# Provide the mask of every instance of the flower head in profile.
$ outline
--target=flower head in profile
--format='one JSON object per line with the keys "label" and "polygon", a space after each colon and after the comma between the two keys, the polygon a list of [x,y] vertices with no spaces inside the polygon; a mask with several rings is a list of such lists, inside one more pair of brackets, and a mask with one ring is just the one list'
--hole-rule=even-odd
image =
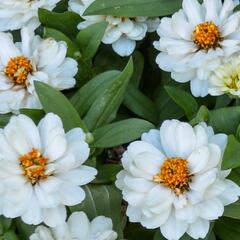
{"label": "flower head in profile", "polygon": [[69,9],[79,14],[84,20],[83,22],[79,23],[78,28],[83,29],[95,23],[99,22],[104,21],[108,22],[108,26],[106,30],[105,34],[102,40],[103,43],[112,45],[113,49],[118,55],[123,56],[127,56],[131,55],[134,50],[136,46],[136,41],[143,40],[147,32],[154,32],[159,24],[159,18],[136,17],[134,18],[123,17],[105,16],[84,16],[84,11],[96,0],[69,0]]}
{"label": "flower head in profile", "polygon": [[233,57],[225,60],[225,62],[221,65],[211,74],[210,79],[209,94],[213,96],[217,96],[225,94],[231,95],[229,96],[234,97],[240,97],[240,58],[239,56],[235,56]]}
{"label": "flower head in profile", "polygon": [[222,2],[221,0],[203,0],[202,5],[196,0],[183,0],[182,8],[170,18],[166,17],[162,19],[158,29],[160,40],[154,43],[156,49],[161,51],[156,60],[160,68],[171,73],[172,78],[178,82],[186,82],[190,81],[191,89],[192,94],[197,97],[203,97],[208,94],[209,82],[209,75],[218,67],[222,60],[229,57],[240,50],[239,40],[240,20],[240,16],[239,12],[232,12],[239,1],[232,0],[226,0]]}
{"label": "flower head in profile", "polygon": [[209,229],[210,221],[217,219],[223,215],[224,206],[237,201],[240,194],[240,189],[235,183],[225,178],[230,171],[220,171],[223,152],[226,144],[227,138],[226,134],[218,134],[214,135],[213,129],[204,123],[201,123],[193,127],[187,123],[176,120],[168,120],[163,122],[160,130],[151,130],[147,133],[143,133],[141,141],[137,141],[130,144],[122,159],[122,163],[124,168],[117,176],[116,186],[122,191],[124,200],[128,202],[127,214],[131,222],[139,222],[145,227],[150,229],[159,228],[164,237],[170,240],[178,240],[186,233],[195,239],[204,238],[207,234]]}
{"label": "flower head in profile", "polygon": [[117,238],[117,234],[112,229],[113,227],[112,220],[103,216],[99,216],[94,219],[90,222],[84,212],[73,212],[67,222],[54,228],[48,228],[44,226],[40,226],[36,228],[35,232],[30,236],[30,240],[114,240]]}
{"label": "flower head in profile", "polygon": [[1,44],[0,49],[0,113],[16,112],[20,108],[41,108],[41,106],[34,88],[34,81],[39,81],[44,82],[59,90],[71,88],[75,85],[75,81],[74,77],[78,70],[77,63],[74,59],[66,57],[67,50],[67,46],[65,42],[58,42],[51,38],[42,39],[38,36],[35,36],[33,31],[28,28],[23,28],[21,31],[22,42],[18,43],[14,43],[11,35],[7,33],[0,33],[0,40]]}
{"label": "flower head in profile", "polygon": [[40,23],[38,17],[38,10],[39,8],[43,8],[48,10],[52,10],[60,0],[1,0],[0,3],[0,31],[6,31],[20,29],[25,26],[28,26],[34,29],[40,25]]}
{"label": "flower head in profile", "polygon": [[60,224],[63,224],[66,218],[66,206],[72,206],[81,203],[85,197],[85,191],[80,187],[92,181],[97,173],[95,168],[82,165],[89,158],[89,147],[85,140],[85,135],[81,128],[75,128],[65,133],[61,119],[56,115],[52,113],[48,113],[37,125],[26,115],[21,115],[12,117],[6,127],[0,131],[0,150],[1,154],[0,159],[1,164],[0,173],[0,184],[1,188],[0,213],[9,218],[21,217],[24,223],[37,225],[43,222],[49,226],[54,227]]}

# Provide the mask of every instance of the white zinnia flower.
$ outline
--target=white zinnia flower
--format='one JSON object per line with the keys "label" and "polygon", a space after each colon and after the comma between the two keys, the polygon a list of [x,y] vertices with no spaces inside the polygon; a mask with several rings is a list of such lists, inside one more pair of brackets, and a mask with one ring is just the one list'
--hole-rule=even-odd
{"label": "white zinnia flower", "polygon": [[52,10],[60,0],[1,0],[0,3],[0,31],[4,31],[13,30],[19,29],[25,26],[29,26],[34,29],[40,25],[40,23],[38,17],[38,10],[39,8],[43,8],[48,10]]}
{"label": "white zinnia flower", "polygon": [[108,22],[108,26],[106,30],[105,34],[102,40],[103,43],[108,44],[112,44],[113,50],[121,56],[127,56],[131,55],[134,50],[136,46],[136,41],[142,40],[146,35],[147,32],[154,32],[159,24],[159,18],[153,18],[139,17],[131,18],[125,17],[103,16],[84,16],[84,11],[96,0],[69,0],[69,9],[79,14],[79,15],[85,20],[78,25],[78,29],[83,29],[95,23],[99,22],[104,21]]}
{"label": "white zinnia flower", "polygon": [[42,39],[38,36],[35,36],[33,31],[28,28],[24,28],[21,30],[22,42],[14,44],[11,34],[0,32],[0,43],[1,41],[0,50],[0,113],[14,112],[21,108],[41,108],[41,106],[34,88],[34,80],[44,82],[59,90],[67,89],[72,87],[75,85],[75,81],[74,77],[77,72],[77,63],[74,59],[66,57],[67,50],[67,46],[65,42],[58,42],[51,38]]}
{"label": "white zinnia flower", "polygon": [[236,56],[229,59],[228,59],[214,71],[210,77],[210,84],[209,91],[210,95],[215,96],[217,96],[225,94],[229,94],[234,97],[240,97],[240,56]]}
{"label": "white zinnia flower", "polygon": [[178,240],[186,231],[193,239],[204,238],[208,232],[210,221],[217,219],[223,215],[224,206],[237,201],[240,194],[240,189],[236,184],[229,180],[225,179],[229,171],[220,171],[221,160],[227,139],[226,134],[220,134],[214,135],[213,129],[204,123],[199,124],[193,128],[190,124],[174,120],[166,120],[162,125],[160,130],[152,130],[142,135],[141,141],[137,141],[130,144],[123,156],[122,162],[124,169],[117,176],[116,186],[122,190],[123,197],[128,203],[127,214],[132,222],[139,222],[145,227],[151,229],[160,227],[161,233],[169,240]]}
{"label": "white zinnia flower", "polygon": [[85,197],[85,191],[80,187],[92,181],[97,173],[95,168],[82,165],[89,158],[89,147],[85,140],[85,135],[81,128],[75,128],[66,133],[64,131],[61,119],[55,114],[49,113],[41,120],[37,126],[29,117],[22,115],[12,117],[10,121],[5,128],[0,130],[0,160],[1,164],[0,173],[0,191],[1,195],[0,202],[0,213],[9,218],[21,217],[25,223],[37,225],[42,222],[49,226],[54,227],[59,224],[63,224],[66,218],[66,206],[72,206],[81,203]]}
{"label": "white zinnia flower", "polygon": [[160,37],[159,41],[154,43],[156,49],[161,51],[156,60],[160,68],[171,73],[172,78],[178,82],[190,82],[192,94],[197,97],[200,96],[204,97],[208,94],[209,76],[212,71],[220,64],[222,59],[227,58],[240,50],[240,16],[239,12],[232,13],[239,1],[229,0],[225,0],[222,4],[222,0],[203,0],[202,5],[196,0],[183,0],[182,9],[177,12],[170,18],[166,17],[162,19],[158,29],[158,33]]}
{"label": "white zinnia flower", "polygon": [[103,216],[97,217],[90,222],[84,212],[74,212],[69,218],[67,222],[54,228],[48,228],[44,226],[39,226],[35,231],[35,233],[30,236],[30,240],[114,240],[117,238],[117,234],[112,229],[113,227],[112,220]]}

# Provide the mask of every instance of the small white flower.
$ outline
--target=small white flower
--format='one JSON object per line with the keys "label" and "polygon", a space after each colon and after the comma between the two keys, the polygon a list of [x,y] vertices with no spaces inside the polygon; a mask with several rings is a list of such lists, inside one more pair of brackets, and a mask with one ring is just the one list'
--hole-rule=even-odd
{"label": "small white flower", "polygon": [[217,219],[223,215],[224,206],[237,201],[240,194],[240,189],[236,184],[229,180],[225,179],[229,172],[220,170],[221,162],[224,149],[226,145],[227,137],[225,134],[218,134],[214,135],[213,129],[204,123],[199,124],[193,128],[190,124],[174,120],[166,120],[162,125],[160,130],[151,130],[147,133],[143,133],[141,141],[137,141],[130,144],[122,159],[122,163],[124,168],[117,176],[116,186],[122,190],[123,198],[128,202],[127,213],[131,222],[139,222],[145,227],[151,229],[160,227],[161,233],[169,240],[178,240],[186,231],[193,239],[204,238],[209,230],[210,221]]}
{"label": "small white flower", "polygon": [[38,27],[40,24],[38,17],[38,10],[39,8],[43,8],[48,10],[52,10],[60,0],[1,0],[0,3],[0,31],[6,31],[20,29],[25,26],[28,26],[34,29]]}
{"label": "small white flower", "polygon": [[240,97],[240,58],[239,56],[235,56],[229,59],[228,59],[213,72],[210,77],[210,82],[209,91],[210,95],[215,96],[223,95],[224,94],[228,94],[232,96],[233,97]]}
{"label": "small white flower", "polygon": [[83,29],[93,24],[98,22],[105,21],[109,24],[107,28],[104,36],[102,42],[106,44],[112,44],[113,50],[121,56],[127,56],[131,55],[134,50],[136,46],[136,41],[142,40],[146,35],[147,32],[154,32],[159,24],[159,18],[152,18],[140,17],[130,18],[124,17],[102,16],[83,16],[84,11],[96,0],[69,0],[69,9],[77,13],[85,20],[78,25],[78,29]]}
{"label": "small white flower", "polygon": [[74,77],[77,72],[77,63],[74,59],[66,57],[67,50],[67,46],[65,42],[58,42],[51,38],[42,39],[38,36],[35,36],[33,31],[28,28],[24,28],[21,30],[22,42],[14,44],[11,34],[0,32],[0,43],[1,41],[0,50],[0,113],[14,112],[21,108],[41,108],[41,106],[34,88],[34,80],[44,82],[59,90],[71,88],[75,85],[75,81]]}
{"label": "small white flower", "polygon": [[158,33],[160,37],[159,41],[154,43],[156,49],[161,51],[156,60],[160,68],[171,73],[172,78],[178,82],[190,82],[192,94],[197,97],[200,96],[204,97],[208,94],[209,82],[209,76],[214,69],[220,65],[222,59],[227,58],[240,50],[240,31],[240,17],[239,12],[232,13],[239,1],[225,0],[223,4],[221,0],[204,0],[202,4],[195,0],[183,0],[182,9],[175,13],[171,18],[167,17],[163,18],[158,29]]}
{"label": "small white flower", "polygon": [[44,226],[39,226],[35,231],[35,233],[30,236],[30,240],[114,240],[117,238],[117,234],[112,229],[113,225],[112,224],[112,220],[103,216],[97,217],[90,222],[84,212],[73,212],[67,222],[54,228],[48,228]]}
{"label": "small white flower", "polygon": [[21,217],[25,223],[37,225],[43,222],[49,226],[54,227],[59,224],[63,224],[66,218],[66,206],[72,206],[81,203],[85,197],[85,191],[80,187],[92,181],[97,173],[95,168],[82,165],[89,158],[89,147],[85,140],[85,135],[81,128],[75,128],[66,133],[64,131],[61,119],[55,114],[49,113],[41,120],[37,126],[29,117],[22,115],[12,117],[6,127],[0,131],[0,160],[1,164],[0,173],[0,190],[1,194],[0,205],[0,213],[9,218]]}

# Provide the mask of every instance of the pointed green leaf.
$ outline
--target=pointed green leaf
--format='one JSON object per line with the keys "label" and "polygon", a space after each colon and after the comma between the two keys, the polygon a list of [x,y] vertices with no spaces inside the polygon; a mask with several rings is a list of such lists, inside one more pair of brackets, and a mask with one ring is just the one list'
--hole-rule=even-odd
{"label": "pointed green leaf", "polygon": [[86,193],[86,197],[83,203],[69,208],[72,212],[79,211],[84,211],[88,216],[91,219],[101,215],[112,218],[113,223],[113,228],[118,234],[118,239],[123,239],[122,220],[121,211],[121,207],[122,199],[120,191],[118,191],[114,185],[88,185],[83,187]]}
{"label": "pointed green leaf", "polygon": [[101,126],[107,123],[114,113],[116,112],[123,100],[124,95],[130,79],[132,75],[133,71],[133,63],[132,58],[131,58],[122,73],[118,76],[116,78],[105,90],[94,102],[85,117],[84,120],[90,130],[96,129],[96,128]]}
{"label": "pointed green leaf", "polygon": [[138,116],[155,123],[157,122],[158,118],[157,110],[153,102],[140,91],[131,83],[128,87],[126,93],[124,97],[124,104],[127,108]]}
{"label": "pointed green leaf", "polygon": [[70,102],[63,94],[52,87],[46,84],[41,82],[35,81],[35,88],[41,103],[45,112],[52,112],[56,114],[62,119],[65,130],[67,131],[73,128],[79,127],[83,129],[87,132],[87,129],[84,123],[81,119],[76,110]]}
{"label": "pointed green leaf", "polygon": [[76,39],[82,54],[82,58],[85,60],[88,60],[94,57],[94,56],[97,51],[102,39],[108,24],[107,22],[101,22],[99,23],[95,23],[84,29],[79,32]]}
{"label": "pointed green leaf", "polygon": [[85,12],[84,15],[107,15],[123,17],[122,16],[128,17],[145,16],[151,17],[158,16],[164,16],[169,15],[175,12],[181,8],[182,0],[147,0],[149,1],[143,0],[106,0],[99,0],[93,2]]}
{"label": "pointed green leaf", "polygon": [[83,116],[89,109],[93,103],[96,99],[98,97],[102,94],[109,85],[120,73],[120,71],[108,71],[98,75],[89,81],[75,93],[71,99],[72,104],[73,104],[81,116]]}
{"label": "pointed green leaf", "polygon": [[224,170],[229,169],[236,168],[240,166],[240,142],[238,142],[234,135],[230,135],[228,138],[228,142],[224,153],[222,164],[222,169]]}
{"label": "pointed green leaf", "polygon": [[39,20],[44,26],[58,30],[67,35],[72,37],[76,36],[77,32],[78,32],[77,27],[77,26],[82,19],[81,18],[79,14],[72,12],[67,11],[67,12],[62,13],[58,13],[44,9],[41,9],[41,7],[38,11]]}
{"label": "pointed green leaf", "polygon": [[123,144],[128,143],[141,137],[142,133],[143,133],[155,128],[155,126],[149,122],[141,119],[133,119],[135,118],[131,119],[124,120],[107,125],[97,129],[93,132],[94,138],[95,140],[93,144],[94,147],[105,148],[117,146]]}
{"label": "pointed green leaf", "polygon": [[189,119],[190,119],[197,113],[198,109],[198,104],[192,95],[185,91],[181,89],[172,87],[170,86],[165,86],[165,89],[169,95],[174,101],[177,104],[183,109]]}
{"label": "pointed green leaf", "polygon": [[209,120],[208,124],[212,126],[213,127],[215,132],[218,133],[235,134],[237,130],[238,126],[240,122],[240,107],[238,106],[234,107],[222,108],[214,110],[213,110],[209,112]]}

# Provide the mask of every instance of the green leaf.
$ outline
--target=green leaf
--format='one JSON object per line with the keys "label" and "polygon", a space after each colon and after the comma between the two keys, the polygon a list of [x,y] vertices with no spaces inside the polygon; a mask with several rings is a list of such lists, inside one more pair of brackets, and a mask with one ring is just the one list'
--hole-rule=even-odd
{"label": "green leaf", "polygon": [[3,240],[19,240],[18,236],[11,230],[9,232],[8,230],[5,234],[4,232]]}
{"label": "green leaf", "polygon": [[95,184],[110,184],[115,182],[116,180],[116,176],[118,172],[122,170],[122,166],[118,164],[104,164],[97,168],[98,172],[98,174],[96,178],[93,182]]}
{"label": "green leaf", "polygon": [[76,39],[82,54],[82,58],[85,60],[88,60],[94,57],[94,56],[97,51],[102,39],[108,24],[107,22],[101,22],[99,23],[95,23],[84,29],[79,32]]}
{"label": "green leaf", "polygon": [[13,114],[0,114],[0,127],[2,128],[6,126],[6,125],[9,121],[12,115]]}
{"label": "green leaf", "polygon": [[170,119],[178,119],[184,116],[184,112],[183,111],[172,99],[168,94],[164,87],[165,85],[181,88],[187,89],[189,85],[185,84],[181,84],[177,83],[171,79],[171,75],[168,73],[161,71],[161,78],[162,82],[156,90],[157,94],[154,102],[158,111],[159,117],[159,123],[160,123],[165,120]]}
{"label": "green leaf", "polygon": [[62,120],[65,130],[66,131],[67,131],[73,128],[79,127],[86,131],[87,133],[87,129],[84,123],[81,119],[76,110],[70,102],[63,94],[52,87],[44,83],[37,81],[34,82],[34,83],[37,94],[45,112],[51,112],[57,114]]}
{"label": "green leaf", "polygon": [[147,0],[149,1],[143,0],[120,0],[116,1],[110,0],[99,0],[93,2],[85,12],[84,15],[107,15],[123,17],[123,16],[127,17],[146,16],[150,17],[159,16],[164,16],[169,15],[175,12],[181,8],[182,0]]}
{"label": "green leaf", "polygon": [[235,134],[238,126],[240,122],[240,107],[238,106],[236,107],[221,108],[219,109],[213,110],[209,112],[209,119],[208,124],[212,126],[213,127],[215,132],[218,133]]}
{"label": "green leaf", "polygon": [[173,100],[176,104],[177,104],[183,109],[187,116],[189,120],[190,119],[195,115],[198,109],[198,104],[194,98],[193,99],[192,95],[185,91],[181,89],[169,86],[165,86],[165,89],[169,95]]}
{"label": "green leaf", "polygon": [[228,138],[228,142],[224,153],[222,164],[222,169],[224,170],[229,169],[236,168],[240,166],[240,142],[238,142],[234,135],[230,135]]}
{"label": "green leaf", "polygon": [[79,14],[72,12],[67,11],[67,12],[62,13],[58,13],[44,9],[40,8],[38,11],[38,14],[40,22],[45,26],[58,30],[67,35],[72,37],[76,36],[77,32],[78,32],[77,27],[78,23],[82,20]]}
{"label": "green leaf", "polygon": [[91,130],[95,129],[107,123],[108,121],[117,110],[122,102],[128,84],[133,72],[133,62],[131,57],[127,65],[120,75],[116,77],[116,78],[94,102],[85,117],[84,120],[89,128]]}
{"label": "green leaf", "polygon": [[70,207],[71,212],[80,211],[84,211],[88,216],[91,220],[96,217],[102,215],[111,218],[113,222],[113,228],[118,234],[118,239],[123,239],[122,224],[121,210],[121,206],[122,200],[120,191],[117,190],[115,186],[111,185],[89,185],[84,187],[84,189],[86,194],[86,198],[82,204]]}
{"label": "green leaf", "polygon": [[160,230],[158,229],[155,234],[153,240],[166,240],[162,235],[160,232]]}
{"label": "green leaf", "polygon": [[220,218],[219,220],[215,222],[214,231],[217,236],[222,240],[239,240],[240,232],[240,221],[234,219],[223,217],[224,218]]}
{"label": "green leaf", "polygon": [[223,216],[232,218],[236,219],[240,219],[240,201],[238,201],[234,203],[227,206],[225,206],[224,211],[224,212]]}
{"label": "green leaf", "polygon": [[73,104],[78,112],[79,112],[80,116],[82,116],[88,111],[95,100],[104,92],[107,87],[120,73],[120,71],[108,71],[98,75],[89,81],[81,88],[77,91],[71,99],[72,104]]}
{"label": "green leaf", "polygon": [[155,230],[149,229],[147,229],[143,227],[139,224],[133,223],[127,223],[127,224],[124,230],[124,239],[131,240],[149,240],[153,239],[153,235],[154,237]]}
{"label": "green leaf", "polygon": [[156,108],[153,102],[140,91],[132,84],[129,84],[125,95],[123,103],[127,108],[138,116],[139,116],[154,123],[156,123],[158,119],[157,109]]}
{"label": "green leaf", "polygon": [[37,226],[31,225],[26,224],[19,218],[15,220],[15,225],[19,234],[19,238],[22,240],[29,239],[30,236],[34,231],[36,227]]}
{"label": "green leaf", "polygon": [[68,37],[63,33],[55,29],[49,28],[44,28],[44,37],[46,38],[50,37],[53,38],[57,41],[62,41],[66,42],[68,47],[67,52],[68,57],[77,58],[81,55],[79,50],[77,44],[74,42]]}
{"label": "green leaf", "polygon": [[209,117],[209,111],[207,107],[205,106],[201,106],[196,115],[190,122],[191,125],[194,126],[200,123],[200,122],[204,122],[208,121]]}
{"label": "green leaf", "polygon": [[31,118],[36,124],[43,118],[45,114],[43,110],[35,109],[30,109],[24,108],[26,109],[20,109],[20,113],[23,114],[24,114]]}
{"label": "green leaf", "polygon": [[124,120],[107,125],[97,129],[93,132],[94,138],[95,140],[93,144],[94,147],[105,148],[107,148],[112,147],[131,142],[132,141],[137,139],[145,132],[155,128],[155,126],[149,122],[139,119],[133,119],[135,118],[131,119]]}

